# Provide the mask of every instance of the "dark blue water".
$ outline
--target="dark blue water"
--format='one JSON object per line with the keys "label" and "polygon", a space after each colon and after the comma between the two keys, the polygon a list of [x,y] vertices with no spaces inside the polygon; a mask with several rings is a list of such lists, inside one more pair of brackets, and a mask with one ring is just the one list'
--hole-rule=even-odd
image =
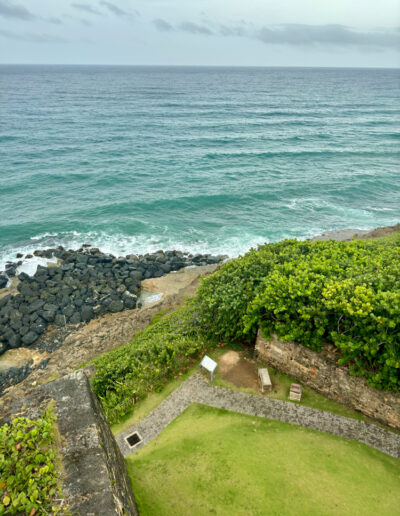
{"label": "dark blue water", "polygon": [[21,251],[61,244],[72,248],[86,242],[117,254],[171,248],[237,254],[258,243],[290,237],[307,237],[326,230],[353,227],[365,229],[400,221],[400,136],[399,70],[365,69],[194,68],[53,66],[0,66],[0,262]]}

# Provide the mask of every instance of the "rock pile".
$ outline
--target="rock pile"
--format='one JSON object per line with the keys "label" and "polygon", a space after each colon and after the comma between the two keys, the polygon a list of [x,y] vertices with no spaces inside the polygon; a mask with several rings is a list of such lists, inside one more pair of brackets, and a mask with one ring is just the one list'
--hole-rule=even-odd
{"label": "rock pile", "polygon": [[[34,275],[30,276],[22,272],[18,276],[17,295],[8,294],[0,299],[0,354],[4,353],[7,349],[33,345],[50,323],[61,328],[68,323],[75,324],[89,321],[97,315],[136,308],[140,287],[140,282],[144,279],[158,277],[190,265],[203,265],[219,263],[225,256],[198,255],[185,254],[179,251],[160,251],[142,256],[130,255],[118,258],[101,252],[97,249],[86,246],[77,251],[67,251],[63,248],[35,251],[35,255],[44,258],[58,257],[58,266],[38,266]],[[0,274],[0,288],[4,287],[10,278],[16,275],[19,263],[7,263],[5,272]]]}

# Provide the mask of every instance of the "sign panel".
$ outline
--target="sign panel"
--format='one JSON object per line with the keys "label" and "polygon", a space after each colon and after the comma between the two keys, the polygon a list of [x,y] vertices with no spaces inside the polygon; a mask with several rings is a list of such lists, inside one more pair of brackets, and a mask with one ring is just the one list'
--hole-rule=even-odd
{"label": "sign panel", "polygon": [[210,372],[213,373],[218,364],[216,362],[206,355],[205,355],[201,362],[200,366],[205,368],[206,369]]}

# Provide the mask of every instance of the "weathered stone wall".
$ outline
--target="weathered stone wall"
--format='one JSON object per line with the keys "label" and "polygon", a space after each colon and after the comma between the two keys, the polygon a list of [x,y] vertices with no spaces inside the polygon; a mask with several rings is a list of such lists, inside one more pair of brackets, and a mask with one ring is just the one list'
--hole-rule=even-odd
{"label": "weathered stone wall", "polygon": [[117,516],[128,515],[137,516],[138,514],[125,463],[97,400],[91,390],[88,379],[82,371],[78,371],[53,382],[41,386],[33,390],[23,399],[14,400],[0,424],[17,415],[23,415],[30,418],[37,418],[42,411],[45,404],[52,400],[61,439],[60,451],[64,470],[63,474],[62,487],[68,507],[73,515],[82,516],[113,515]]}
{"label": "weathered stone wall", "polygon": [[376,390],[370,387],[363,378],[351,376],[346,368],[337,365],[337,357],[333,348],[326,346],[319,354],[301,345],[291,342],[283,342],[274,335],[270,340],[263,338],[259,330],[257,338],[255,349],[257,355],[260,360],[304,384],[334,400],[342,403],[361,412],[365,415],[400,430],[400,395],[396,393]]}

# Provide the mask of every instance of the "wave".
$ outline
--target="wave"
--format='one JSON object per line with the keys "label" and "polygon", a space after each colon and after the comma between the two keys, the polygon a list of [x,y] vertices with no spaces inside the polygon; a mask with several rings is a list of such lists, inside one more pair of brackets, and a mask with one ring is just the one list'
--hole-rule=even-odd
{"label": "wave", "polygon": [[[192,240],[186,242],[173,238],[166,230],[164,234],[156,236],[139,235],[135,236],[118,233],[114,234],[103,232],[91,231],[87,232],[69,231],[70,232],[56,233],[47,232],[30,237],[29,243],[9,245],[0,250],[0,270],[3,270],[7,261],[17,261],[16,254],[20,253],[24,255],[31,254],[38,249],[54,248],[61,246],[67,249],[79,249],[84,243],[99,248],[102,252],[111,254],[115,256],[124,256],[128,254],[143,254],[155,252],[161,249],[166,250],[178,250],[184,252],[207,254],[225,254],[230,257],[234,257],[244,253],[252,247],[256,247],[266,242],[265,236],[244,233],[240,235],[232,236],[221,242],[217,241],[213,242],[207,241],[199,235],[193,234]],[[25,268],[30,270],[35,269],[38,263],[43,264],[43,259],[34,258],[23,260]]]}

